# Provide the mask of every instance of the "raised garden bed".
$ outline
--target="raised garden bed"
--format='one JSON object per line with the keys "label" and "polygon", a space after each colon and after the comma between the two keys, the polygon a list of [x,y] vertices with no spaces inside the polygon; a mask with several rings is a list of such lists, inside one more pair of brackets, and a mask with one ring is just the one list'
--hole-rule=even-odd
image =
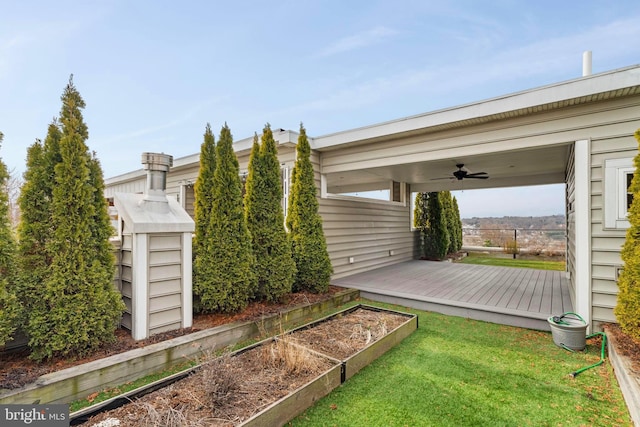
{"label": "raised garden bed", "polygon": [[331,299],[314,304],[299,306],[272,316],[265,317],[259,321],[238,322],[215,327],[154,344],[40,376],[36,381],[17,389],[9,390],[0,390],[0,404],[28,404],[38,401],[43,404],[48,403],[67,403],[84,398],[95,392],[99,392],[107,388],[121,385],[160,371],[194,360],[202,355],[203,349],[218,349],[244,341],[278,333],[282,327],[288,327],[308,320],[310,316],[331,310],[356,299],[360,293],[356,290],[346,290],[336,294]]}
{"label": "raised garden bed", "polygon": [[[283,425],[403,339],[417,328],[417,316],[363,305],[358,305],[237,352],[212,359],[192,369],[188,378],[175,377],[163,382],[172,384],[161,388],[162,381],[128,395],[133,402],[109,411],[92,414],[103,409],[89,408],[70,415],[75,424],[92,416],[83,426],[106,425],[119,421],[121,425],[138,425],[233,426],[237,425],[250,426]],[[106,407],[118,400],[101,404]]]}

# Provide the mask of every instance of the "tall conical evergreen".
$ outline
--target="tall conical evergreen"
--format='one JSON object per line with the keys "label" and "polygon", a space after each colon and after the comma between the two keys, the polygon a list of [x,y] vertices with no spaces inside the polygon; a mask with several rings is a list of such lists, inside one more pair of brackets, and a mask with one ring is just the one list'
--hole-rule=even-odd
{"label": "tall conical evergreen", "polygon": [[[626,239],[622,249],[621,256],[624,263],[624,267],[618,281],[619,292],[617,296],[617,304],[613,312],[622,330],[636,340],[640,342],[640,174],[635,172],[629,190],[633,195],[633,200],[628,215],[630,226],[626,234]],[[635,170],[640,172],[640,153],[635,155],[634,162]],[[634,133],[640,149],[640,128]]]}
{"label": "tall conical evergreen", "polygon": [[[216,154],[215,139],[209,123],[207,123],[205,128],[204,139],[201,145],[200,156],[200,166],[194,189],[195,195],[195,225],[194,254],[193,282],[194,292],[197,298],[201,290],[200,287],[207,279],[202,273],[201,265],[204,261],[202,260],[210,255],[206,250],[207,238],[207,232],[209,228],[213,203],[213,195],[214,191],[213,184],[216,165]],[[194,301],[194,307],[198,312],[201,308],[199,300]]]}
{"label": "tall conical evergreen", "polygon": [[[21,221],[18,228],[19,242],[18,248],[19,276],[16,294],[27,314],[33,310],[36,303],[42,303],[44,290],[43,283],[50,273],[51,257],[48,244],[53,237],[52,212],[53,189],[55,185],[55,166],[61,162],[60,148],[59,144],[62,136],[58,123],[55,119],[48,127],[47,135],[43,144],[38,140],[27,150],[27,168],[24,174],[24,183],[21,189],[19,201],[21,213]],[[23,319],[25,329],[28,329],[27,319]]]}
{"label": "tall conical evergreen", "polygon": [[100,162],[95,152],[92,152],[88,162],[89,172],[89,180],[92,191],[92,202],[94,206],[94,216],[89,222],[90,231],[92,238],[90,242],[94,247],[95,255],[101,265],[113,265],[115,261],[113,251],[113,247],[109,241],[115,231],[112,226],[108,211],[108,204],[104,196],[105,186],[103,173]]}
{"label": "tall conical evergreen", "polygon": [[[0,346],[4,345],[7,341],[11,339],[13,332],[17,329],[20,310],[20,306],[15,295],[16,269],[15,262],[16,246],[11,226],[9,214],[9,198],[6,189],[6,185],[9,178],[8,169],[0,157]],[[3,134],[0,131],[0,149],[3,138]]]}
{"label": "tall conical evergreen", "polygon": [[331,275],[333,271],[322,226],[322,219],[318,212],[319,205],[317,198],[313,166],[310,159],[310,148],[305,129],[301,123],[296,152],[296,160],[292,176],[287,223],[293,256],[297,270],[293,290],[308,290],[313,292],[320,293],[328,291]]}
{"label": "tall conical evergreen", "polygon": [[462,224],[461,220],[460,213],[456,197],[452,195],[452,200],[453,218],[455,222],[455,226],[454,230],[455,236],[455,245],[454,252],[458,252],[462,249],[463,239],[463,235]]}
{"label": "tall conical evergreen", "polygon": [[446,256],[449,243],[449,239],[446,224],[445,214],[443,210],[441,199],[438,192],[429,192],[427,195],[428,226],[423,231],[424,251],[426,258],[440,260]]}
{"label": "tall conical evergreen", "polygon": [[429,224],[428,215],[428,193],[424,192],[416,193],[414,212],[413,225],[419,232],[419,256],[425,259],[427,255],[425,251],[426,247],[425,240],[426,235],[425,231]]}
{"label": "tall conical evergreen", "polygon": [[441,191],[440,195],[443,208],[444,216],[446,220],[447,236],[448,234],[449,242],[447,252],[449,253],[453,253],[457,252],[457,238],[456,225],[455,214],[453,209],[453,205],[452,196],[450,191]]}
{"label": "tall conical evergreen", "polygon": [[209,123],[207,123],[205,128],[204,139],[200,149],[199,172],[194,186],[195,198],[195,218],[196,228],[195,232],[196,248],[196,255],[200,252],[198,241],[203,241],[210,221],[211,211],[213,203],[213,182],[216,165],[216,152],[215,139]]}
{"label": "tall conical evergreen", "polygon": [[102,174],[95,170],[99,167],[89,152],[85,142],[88,137],[88,130],[81,113],[85,105],[71,78],[62,96],[60,154],[62,161],[55,165],[55,186],[53,190],[51,205],[51,224],[53,228],[53,237],[47,243],[47,252],[51,257],[50,270],[43,284],[42,300],[36,303],[31,311],[27,331],[30,337],[31,357],[37,359],[70,354],[84,355],[104,344],[115,340],[115,332],[125,305],[112,283],[114,269],[113,258],[108,241],[104,241],[111,233],[110,225],[106,219],[106,203],[97,203],[97,193],[103,190]]}
{"label": "tall conical evergreen", "polygon": [[269,124],[264,127],[260,145],[255,136],[251,154],[245,196],[245,214],[248,228],[252,238],[252,245],[253,253],[256,259],[257,291],[256,298],[270,301],[278,301],[291,291],[296,269],[284,225],[284,215],[281,201],[283,196],[281,178],[280,166],[277,155],[277,147]]}
{"label": "tall conical evergreen", "polygon": [[255,261],[251,250],[251,237],[245,223],[238,161],[233,148],[233,140],[229,127],[225,124],[221,131],[216,150],[216,164],[213,183],[213,201],[210,222],[206,237],[203,243],[204,249],[209,255],[198,264],[199,273],[204,278],[195,290],[200,300],[201,308],[206,311],[235,312],[246,307],[250,298],[255,294],[256,282],[254,270]]}

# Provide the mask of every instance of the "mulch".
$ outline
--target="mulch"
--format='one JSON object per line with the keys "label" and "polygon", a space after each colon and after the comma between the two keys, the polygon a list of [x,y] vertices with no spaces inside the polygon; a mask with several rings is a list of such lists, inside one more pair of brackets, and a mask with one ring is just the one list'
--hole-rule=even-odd
{"label": "mulch", "polygon": [[225,324],[243,321],[255,321],[267,316],[277,314],[287,309],[302,305],[311,304],[329,299],[334,295],[345,289],[331,285],[327,294],[316,294],[308,292],[291,293],[285,302],[278,303],[252,302],[244,311],[234,314],[221,314],[217,313],[201,314],[195,314],[192,327],[172,331],[154,335],[147,339],[138,341],[133,340],[128,330],[120,328],[116,332],[116,341],[103,346],[88,356],[82,357],[57,357],[41,362],[36,362],[28,358],[30,352],[26,349],[7,353],[0,353],[0,389],[16,389],[33,382],[42,375],[110,356],[170,339]]}

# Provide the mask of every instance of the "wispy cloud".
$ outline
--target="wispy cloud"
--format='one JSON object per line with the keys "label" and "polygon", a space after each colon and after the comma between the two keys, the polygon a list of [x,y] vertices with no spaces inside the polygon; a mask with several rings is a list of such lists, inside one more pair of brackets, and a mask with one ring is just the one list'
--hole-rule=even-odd
{"label": "wispy cloud", "polygon": [[[485,86],[493,83],[514,80],[527,80],[534,76],[550,75],[551,83],[560,75],[580,77],[582,68],[582,51],[593,50],[594,72],[609,70],[611,66],[598,66],[599,63],[623,63],[619,66],[634,65],[626,58],[638,58],[640,54],[640,45],[628,41],[640,39],[640,28],[636,24],[640,18],[636,16],[588,29],[581,33],[565,37],[552,38],[488,55],[484,52],[476,57],[468,57],[446,66],[408,69],[396,74],[368,79],[354,84],[355,78],[336,90],[303,104],[290,107],[285,111],[316,111],[341,111],[357,109],[410,92],[425,99],[425,109],[434,107],[426,103],[430,99],[434,100],[441,99],[441,94],[447,94],[449,102],[467,89]],[[354,41],[338,43],[331,47],[331,52],[346,50],[348,45],[355,49],[358,37],[354,36]],[[439,103],[435,108],[457,105]],[[487,95],[487,97],[504,94],[500,92]],[[529,89],[531,85],[525,85],[521,89]],[[471,102],[471,98],[462,102]]]}
{"label": "wispy cloud", "polygon": [[[180,115],[174,119],[166,122],[160,125],[144,127],[126,132],[113,135],[106,135],[98,139],[97,138],[97,143],[102,145],[115,143],[125,141],[135,140],[149,135],[153,135],[165,130],[178,127],[188,122],[198,115],[202,111],[210,107],[211,105],[220,103],[222,100],[220,97],[202,102],[191,108],[185,111]],[[157,140],[155,136],[153,140]]]}
{"label": "wispy cloud", "polygon": [[392,29],[383,26],[379,26],[372,29],[353,35],[340,39],[323,49],[314,56],[319,57],[326,57],[358,49],[379,43],[380,42],[397,34],[398,32]]}

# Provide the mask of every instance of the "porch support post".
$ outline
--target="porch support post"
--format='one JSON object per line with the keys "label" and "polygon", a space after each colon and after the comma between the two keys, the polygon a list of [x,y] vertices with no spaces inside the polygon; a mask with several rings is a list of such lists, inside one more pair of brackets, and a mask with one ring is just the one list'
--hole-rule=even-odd
{"label": "porch support post", "polygon": [[575,246],[576,250],[574,283],[575,287],[575,312],[582,316],[587,323],[589,332],[591,328],[592,313],[591,298],[591,233],[590,218],[591,220],[590,193],[590,140],[580,140],[575,142],[574,158],[575,170],[575,214]]}

